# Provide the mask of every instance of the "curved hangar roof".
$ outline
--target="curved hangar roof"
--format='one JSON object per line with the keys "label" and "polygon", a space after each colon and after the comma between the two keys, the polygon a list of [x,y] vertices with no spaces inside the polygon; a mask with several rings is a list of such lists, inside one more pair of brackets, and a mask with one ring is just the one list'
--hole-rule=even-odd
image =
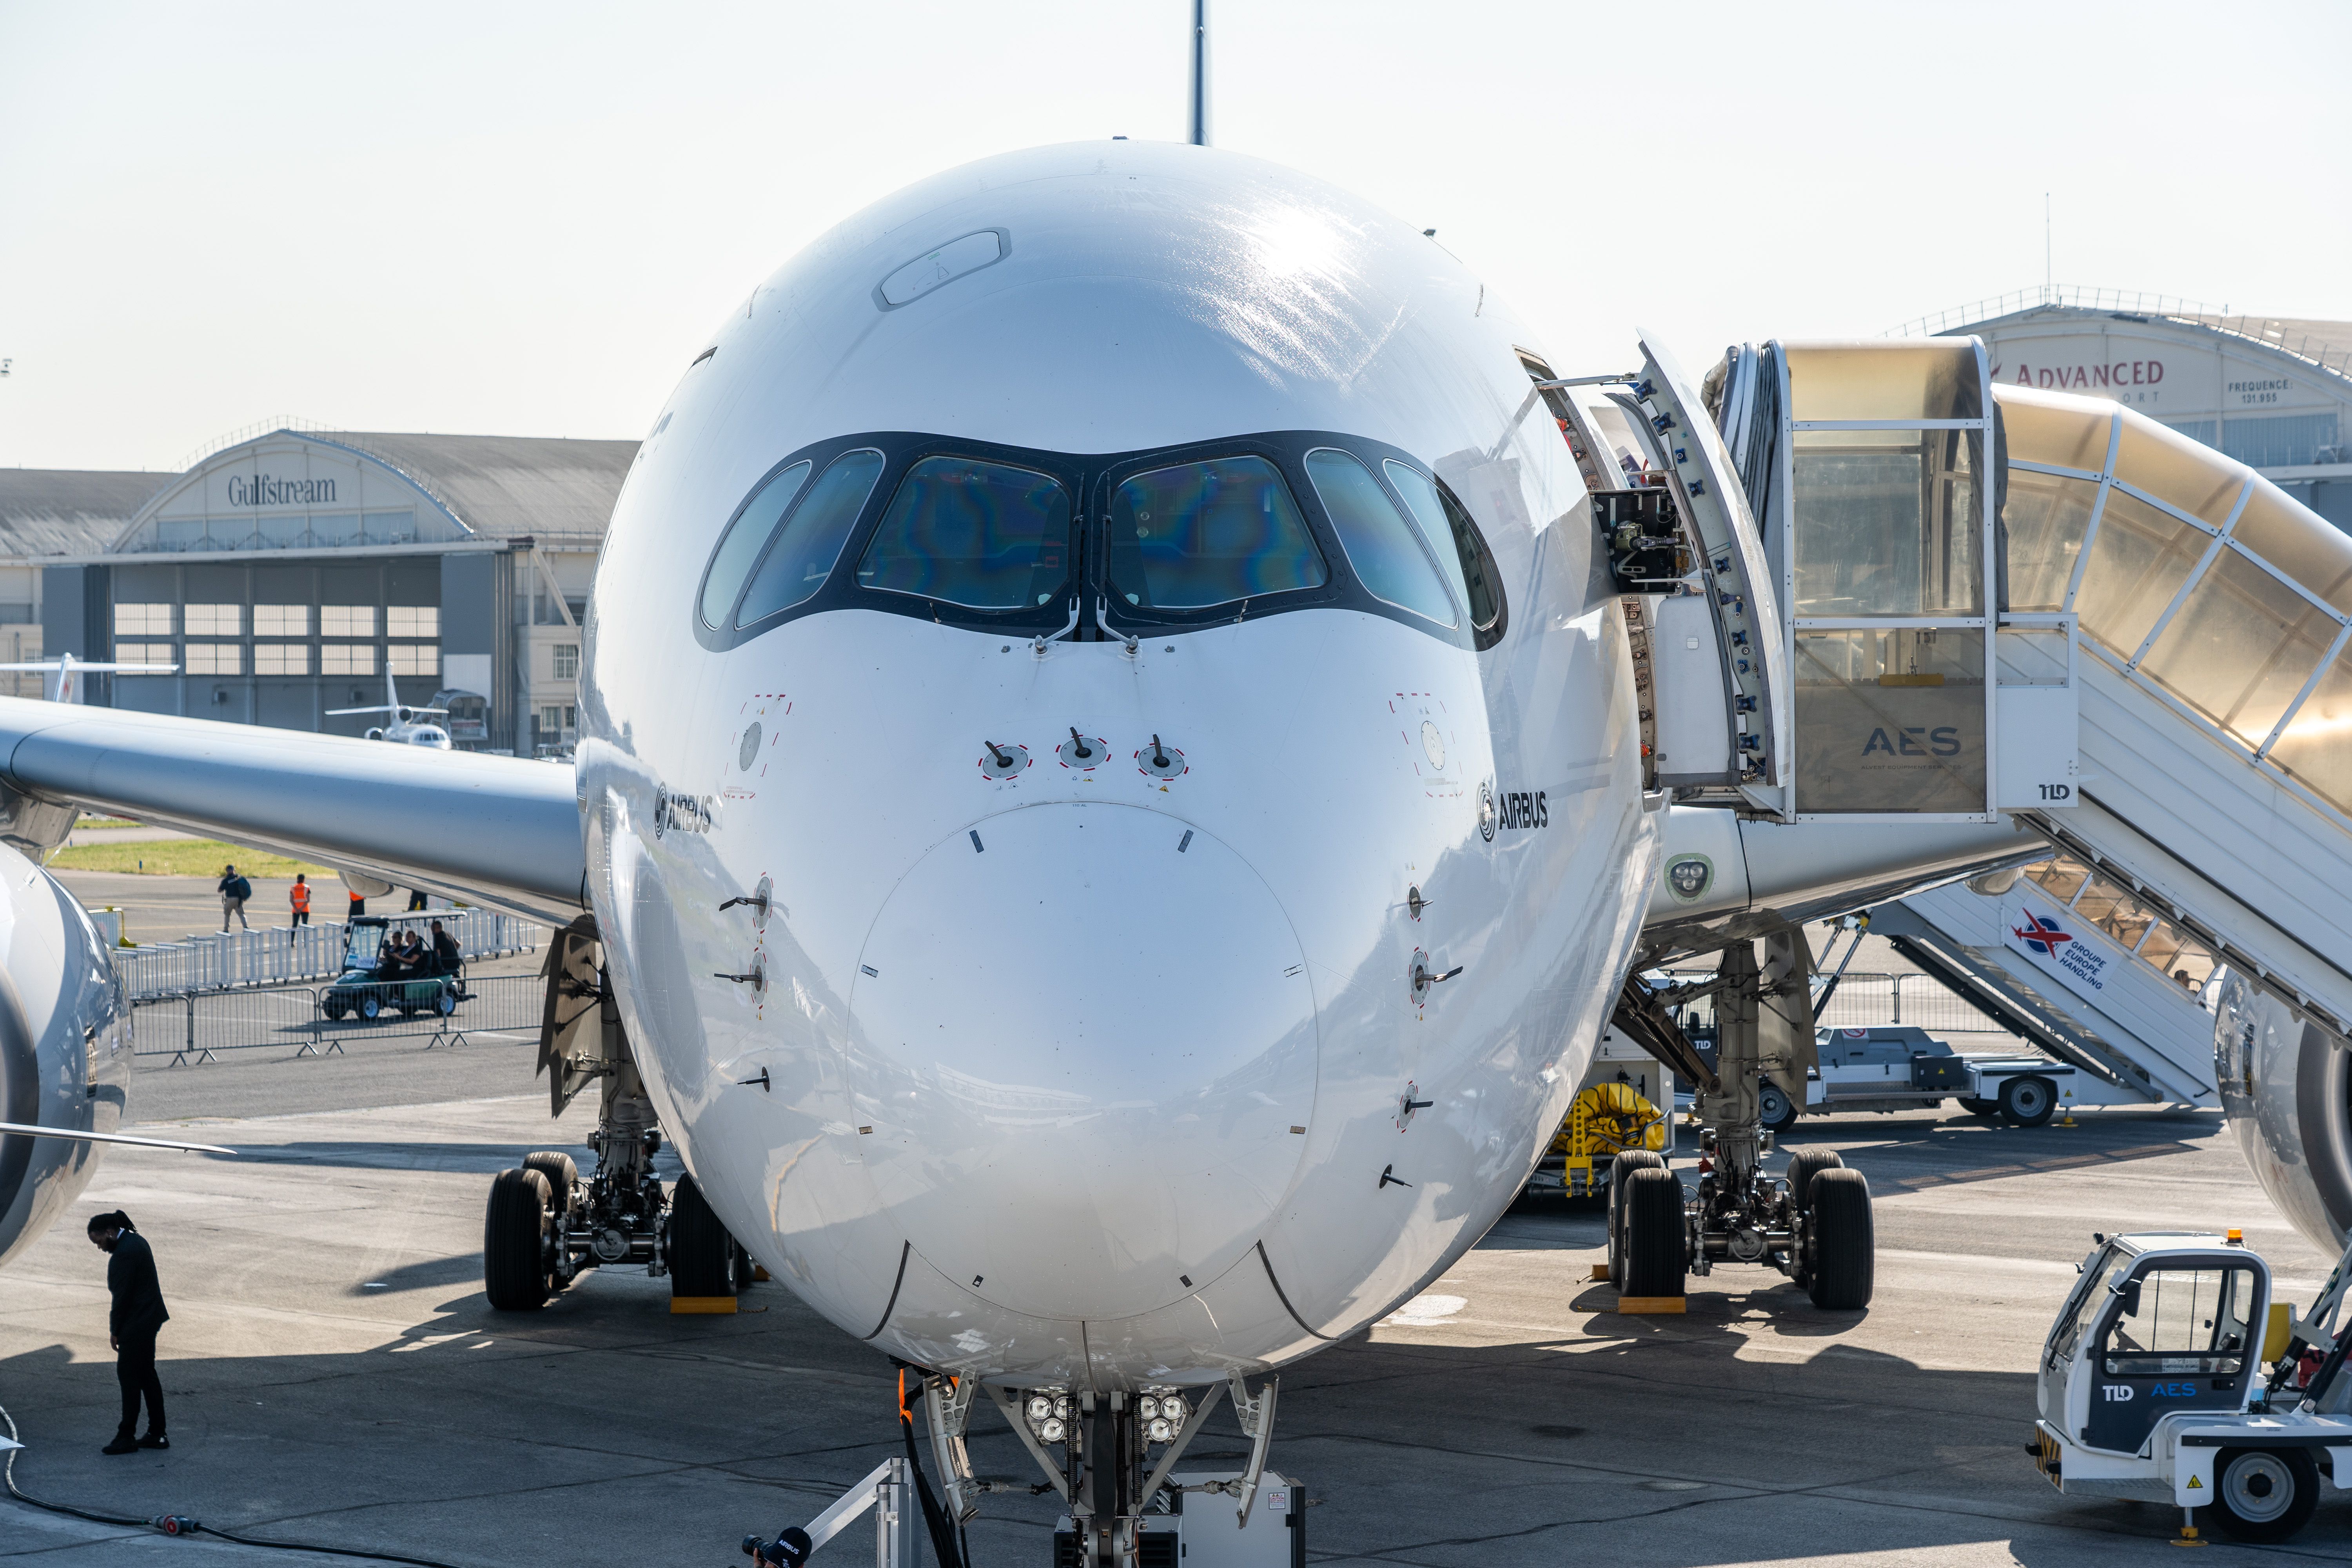
{"label": "curved hangar roof", "polygon": [[459,545],[528,534],[546,543],[569,538],[589,544],[600,540],[637,449],[636,441],[280,430],[213,452],[152,496],[110,548],[110,553],[317,552]]}
{"label": "curved hangar roof", "polygon": [[2352,322],[2233,314],[2168,298],[2061,287],[1965,307],[1903,328],[1905,335],[1975,333],[1987,342],[1996,384],[2111,398],[2275,478],[2299,477],[2276,470],[2339,466],[2352,459]]}

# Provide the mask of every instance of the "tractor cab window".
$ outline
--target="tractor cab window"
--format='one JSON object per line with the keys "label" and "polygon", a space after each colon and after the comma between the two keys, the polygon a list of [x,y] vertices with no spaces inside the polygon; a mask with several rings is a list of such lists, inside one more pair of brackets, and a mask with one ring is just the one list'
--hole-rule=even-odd
{"label": "tractor cab window", "polygon": [[2192,1268],[2152,1268],[2123,1281],[2116,1292],[2121,1302],[2101,1348],[2102,1371],[2110,1375],[2182,1374],[2234,1377],[2243,1369],[2252,1343],[2249,1317],[2257,1282],[2251,1268],[2206,1267]]}

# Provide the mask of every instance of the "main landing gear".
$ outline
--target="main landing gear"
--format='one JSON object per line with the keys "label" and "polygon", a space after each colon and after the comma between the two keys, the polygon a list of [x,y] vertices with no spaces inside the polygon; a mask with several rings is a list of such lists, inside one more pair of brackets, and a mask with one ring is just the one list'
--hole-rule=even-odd
{"label": "main landing gear", "polygon": [[[1752,942],[1738,942],[1727,950],[1716,979],[1671,994],[1675,1001],[1711,993],[1716,998],[1718,1054],[1695,1107],[1702,1127],[1698,1187],[1691,1194],[1654,1152],[1636,1151],[1619,1156],[1610,1210],[1609,1269],[1624,1310],[1678,1310],[1688,1275],[1706,1276],[1721,1262],[1757,1263],[1780,1269],[1827,1310],[1856,1310],[1868,1306],[1874,1291],[1874,1238],[1868,1184],[1834,1150],[1804,1145],[1792,1150],[1784,1176],[1776,1179],[1762,1169],[1773,1138],[1766,1124],[1768,1097],[1783,1107],[1802,1091],[1813,1052],[1809,962],[1801,931],[1791,930],[1766,938],[1767,962],[1759,967]],[[1663,1013],[1651,1006],[1653,1034]],[[1696,1056],[1684,1041],[1677,1054]]]}
{"label": "main landing gear", "polygon": [[751,1278],[751,1264],[704,1201],[691,1176],[682,1176],[667,1194],[652,1168],[662,1140],[602,966],[589,916],[556,936],[549,954],[540,1066],[551,1078],[551,1114],[558,1114],[592,1081],[600,1092],[598,1126],[589,1139],[597,1163],[584,1179],[568,1154],[540,1151],[494,1179],[488,1198],[484,1234],[485,1290],[494,1310],[535,1310],[589,1268],[641,1262],[652,1276],[671,1279],[673,1312],[732,1312],[739,1291]]}

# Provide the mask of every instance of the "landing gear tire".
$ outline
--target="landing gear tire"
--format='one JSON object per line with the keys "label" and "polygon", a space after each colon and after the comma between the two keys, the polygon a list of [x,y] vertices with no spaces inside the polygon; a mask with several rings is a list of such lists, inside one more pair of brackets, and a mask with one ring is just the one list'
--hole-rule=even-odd
{"label": "landing gear tire", "polygon": [[2212,1505],[2221,1528],[2236,1540],[2273,1544],[2293,1538],[2309,1520],[2316,1505],[2319,1481],[2316,1466],[2308,1449],[2231,1448],[2217,1456]]}
{"label": "landing gear tire", "polygon": [[559,1215],[568,1214],[577,1177],[575,1163],[571,1155],[561,1152],[540,1151],[527,1155],[523,1163],[523,1169],[540,1171],[551,1188],[552,1206]]}
{"label": "landing gear tire", "polygon": [[1811,1261],[1808,1290],[1815,1306],[1829,1310],[1858,1310],[1868,1307],[1874,1289],[1874,1233],[1869,1192],[1863,1173],[1840,1166],[1816,1172],[1811,1183],[1809,1225]]}
{"label": "landing gear tire", "polygon": [[2001,1113],[1998,1100],[1962,1097],[1956,1101],[1963,1110],[1971,1117],[1986,1121],[1992,1121]]}
{"label": "landing gear tire", "polygon": [[1791,1148],[1786,1174],[1792,1206],[1802,1212],[1811,1207],[1810,1194],[1813,1178],[1823,1171],[1843,1168],[1842,1156],[1837,1151],[1821,1146],[1807,1145]]}
{"label": "landing gear tire", "polygon": [[681,1175],[673,1189],[668,1228],[668,1258],[673,1296],[697,1299],[735,1296],[735,1244],[700,1194],[691,1175]]}
{"label": "landing gear tire", "polygon": [[2000,1115],[2013,1126],[2040,1126],[2047,1123],[2054,1112],[2057,1100],[2055,1088],[2048,1079],[2032,1077],[2010,1079],[2002,1084],[1998,1100]]}
{"label": "landing gear tire", "polygon": [[1624,1198],[1627,1184],[1635,1172],[1646,1169],[1665,1169],[1664,1157],[1654,1150],[1633,1150],[1618,1153],[1612,1162],[1608,1216],[1608,1264],[1611,1285],[1622,1292],[1625,1289]]}
{"label": "landing gear tire", "polygon": [[1766,1080],[1759,1083],[1759,1122],[1763,1129],[1777,1135],[1795,1124],[1800,1113],[1798,1108],[1784,1090],[1776,1083]]}
{"label": "landing gear tire", "polygon": [[1671,1172],[1660,1167],[1634,1171],[1625,1186],[1623,1227],[1625,1261],[1622,1296],[1635,1298],[1681,1297],[1685,1291],[1685,1225],[1682,1185]]}
{"label": "landing gear tire", "polygon": [[553,1292],[549,1251],[553,1208],[552,1194],[545,1174],[529,1167],[507,1170],[495,1178],[488,1197],[484,1231],[484,1279],[488,1303],[494,1310],[512,1311],[538,1310]]}

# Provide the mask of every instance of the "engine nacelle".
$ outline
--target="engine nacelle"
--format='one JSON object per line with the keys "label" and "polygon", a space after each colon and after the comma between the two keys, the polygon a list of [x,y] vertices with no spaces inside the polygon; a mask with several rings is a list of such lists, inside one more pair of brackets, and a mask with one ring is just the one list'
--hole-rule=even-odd
{"label": "engine nacelle", "polygon": [[2280,1212],[2317,1248],[2331,1255],[2340,1250],[2352,1218],[2352,1048],[2316,1024],[2298,1019],[2294,1008],[2232,971],[2223,979],[2217,1013],[2216,1067],[2222,1107],[2251,1169]]}
{"label": "engine nacelle", "polygon": [[[131,1068],[131,1011],[105,941],[77,901],[47,872],[13,848],[0,848],[0,1121],[73,1131],[113,1132],[125,1117]],[[79,1194],[96,1169],[102,1144],[0,1133],[0,1268],[47,1229]]]}

